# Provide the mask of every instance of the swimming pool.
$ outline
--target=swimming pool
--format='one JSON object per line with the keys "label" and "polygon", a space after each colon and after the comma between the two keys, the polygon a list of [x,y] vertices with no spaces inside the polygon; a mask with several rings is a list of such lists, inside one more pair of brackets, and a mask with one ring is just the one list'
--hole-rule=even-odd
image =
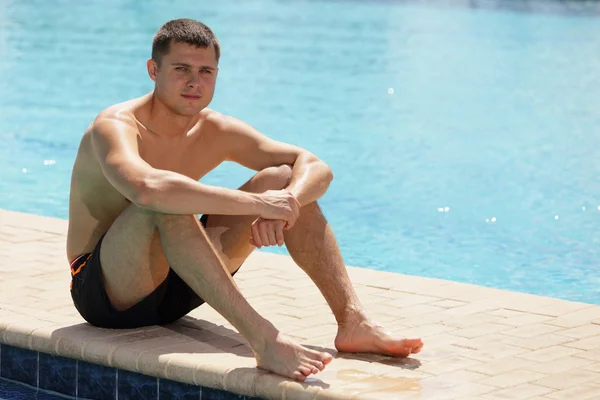
{"label": "swimming pool", "polygon": [[[458,281],[600,304],[600,254],[598,250],[600,214],[600,135],[600,77],[600,28],[598,8],[585,11],[554,12],[553,7],[572,7],[567,3],[518,3],[523,10],[493,9],[493,2],[478,2],[483,8],[412,2],[305,1],[229,1],[195,4],[183,1],[128,2],[113,0],[82,2],[0,2],[0,141],[0,208],[66,218],[70,172],[81,133],[101,108],[152,90],[145,66],[154,32],[167,19],[185,17],[200,19],[213,28],[222,43],[222,59],[213,108],[247,121],[271,137],[309,148],[332,166],[336,178],[321,204],[336,233],[347,264]],[[235,188],[253,173],[232,165],[222,165],[203,182]]]}

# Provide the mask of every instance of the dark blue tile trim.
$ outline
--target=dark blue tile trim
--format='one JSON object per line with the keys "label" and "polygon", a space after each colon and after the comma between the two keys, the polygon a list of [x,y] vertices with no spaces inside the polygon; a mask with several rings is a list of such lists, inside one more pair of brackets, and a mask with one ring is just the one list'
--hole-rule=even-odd
{"label": "dark blue tile trim", "polygon": [[89,363],[82,361],[78,361],[78,397],[97,400],[115,400],[116,396],[116,386],[117,376],[116,369],[104,366]]}
{"label": "dark blue tile trim", "polygon": [[117,400],[128,400],[132,399],[147,400],[156,400],[158,397],[158,378],[123,370],[118,370],[117,374],[118,396]]}
{"label": "dark blue tile trim", "polygon": [[7,379],[28,384],[34,387],[37,387],[38,358],[38,352],[11,346],[2,345],[2,350],[0,355],[1,371],[1,377]]}
{"label": "dark blue tile trim", "polygon": [[159,379],[159,400],[201,400],[201,392],[202,388],[198,386],[183,383],[164,379]]}
{"label": "dark blue tile trim", "polygon": [[65,394],[69,396],[76,396],[76,368],[77,360],[43,353],[39,353],[39,388],[59,393]]}
{"label": "dark blue tile trim", "polygon": [[[187,384],[89,363],[82,361],[20,348],[0,343],[0,399],[5,400],[47,400],[68,399],[60,395],[65,395],[80,399],[109,400],[157,400],[160,394],[160,400],[262,400],[220,390]],[[17,385],[21,390],[11,390]]]}
{"label": "dark blue tile trim", "polygon": [[202,388],[202,395],[201,400],[245,400],[246,396],[239,395],[229,392],[211,388]]}

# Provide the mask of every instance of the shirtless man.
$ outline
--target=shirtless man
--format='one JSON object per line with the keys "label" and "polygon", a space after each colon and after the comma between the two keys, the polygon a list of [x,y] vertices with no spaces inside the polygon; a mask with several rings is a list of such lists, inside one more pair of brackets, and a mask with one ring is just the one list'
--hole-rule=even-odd
{"label": "shirtless man", "polygon": [[[317,203],[328,187],[333,177],[330,167],[308,151],[267,138],[245,123],[207,108],[213,97],[220,53],[219,43],[209,28],[197,21],[183,19],[168,22],[156,33],[147,70],[156,88],[142,97],[112,106],[101,112],[83,135],[72,173],[67,251],[72,273],[71,292],[75,306],[84,319],[96,326],[111,328],[128,328],[171,323],[206,302],[227,319],[247,340],[255,355],[258,367],[301,381],[323,369],[333,358],[330,354],[307,349],[286,337],[253,309],[240,292],[232,277],[255,247],[286,245],[293,259],[314,281],[332,310],[339,326],[334,346],[341,352],[369,352],[397,356],[407,356],[421,351],[422,340],[395,338],[367,318],[348,276],[334,236]],[[233,161],[258,172],[236,191],[203,184],[198,180],[224,161]]]}

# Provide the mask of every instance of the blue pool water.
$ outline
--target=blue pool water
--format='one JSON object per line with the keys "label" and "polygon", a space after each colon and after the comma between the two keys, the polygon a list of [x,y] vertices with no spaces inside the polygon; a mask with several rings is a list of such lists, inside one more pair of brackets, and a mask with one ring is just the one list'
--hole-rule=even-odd
{"label": "blue pool water", "polygon": [[[222,1],[218,2],[97,0],[84,2],[35,0],[26,2],[0,0],[0,208],[66,218],[70,173],[80,135],[94,116],[104,107],[146,93],[153,88],[144,68],[154,32],[170,18],[188,17],[200,19],[213,28],[221,41],[223,54],[213,108],[245,120],[271,137],[305,147],[318,155],[332,167],[336,178],[321,204],[338,237],[346,264],[446,279],[600,304],[600,134],[600,6],[581,2],[508,2],[518,9],[497,9],[492,1],[453,2],[367,1]],[[209,175],[203,182],[234,188],[242,184],[253,173],[227,163]],[[285,249],[266,249],[284,254]]]}

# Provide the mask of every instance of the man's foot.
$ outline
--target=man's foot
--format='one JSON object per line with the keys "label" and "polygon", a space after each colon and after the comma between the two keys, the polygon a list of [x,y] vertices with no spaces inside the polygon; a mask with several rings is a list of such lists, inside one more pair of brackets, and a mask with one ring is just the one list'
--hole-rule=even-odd
{"label": "man's foot", "polygon": [[404,339],[391,336],[384,328],[371,322],[365,317],[361,316],[339,325],[338,333],[335,339],[335,346],[338,351],[354,353],[374,353],[388,356],[407,357],[412,354],[419,353],[423,345],[422,339]]}
{"label": "man's foot", "polygon": [[255,351],[258,367],[280,375],[298,380],[303,382],[310,374],[315,374],[323,370],[328,363],[333,359],[332,355],[328,353],[314,351],[303,347],[278,332],[273,340],[266,343],[262,351]]}

